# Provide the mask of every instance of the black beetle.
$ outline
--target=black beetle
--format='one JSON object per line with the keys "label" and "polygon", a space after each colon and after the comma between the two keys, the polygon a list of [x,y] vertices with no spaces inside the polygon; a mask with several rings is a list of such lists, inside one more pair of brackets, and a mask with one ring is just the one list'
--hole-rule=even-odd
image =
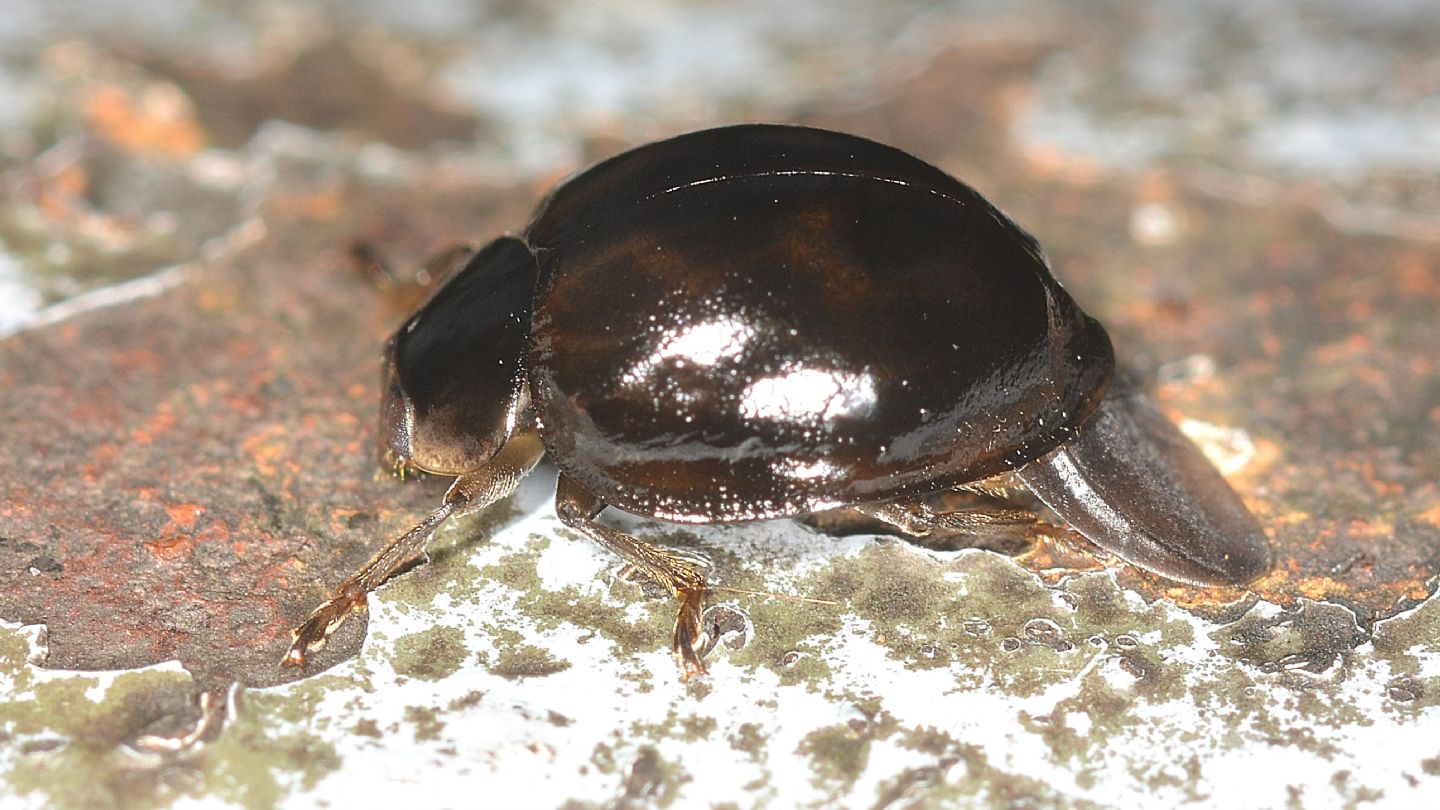
{"label": "black beetle", "polygon": [[1238,585],[1264,574],[1272,562],[1263,530],[1222,477],[1133,384],[1115,373],[1110,337],[1054,280],[1036,241],[971,188],[903,151],[845,134],[792,126],[742,125],[697,132],[633,149],[569,179],[545,200],[523,237],[502,236],[475,254],[390,339],[385,354],[384,450],[393,469],[456,476],[440,508],[376,555],[296,630],[284,663],[298,666],[371,591],[411,559],[443,520],[502,499],[547,453],[558,468],[558,517],[660,583],[680,600],[673,649],[686,674],[699,673],[705,578],[692,562],[598,522],[605,506],[681,523],[733,523],[849,508],[917,537],[940,529],[972,533],[1035,519],[1012,508],[934,512],[924,496],[952,489],[999,493],[1001,482],[1023,485],[1090,540],[1141,567],[1190,584]]}

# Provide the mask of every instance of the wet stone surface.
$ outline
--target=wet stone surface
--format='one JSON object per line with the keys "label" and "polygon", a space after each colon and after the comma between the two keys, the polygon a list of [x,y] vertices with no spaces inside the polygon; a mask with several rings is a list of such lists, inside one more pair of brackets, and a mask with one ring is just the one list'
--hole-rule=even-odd
{"label": "wet stone surface", "polygon": [[[139,14],[129,4],[7,5],[0,27],[0,191],[0,805],[25,807],[284,806],[390,801],[449,807],[482,789],[524,794],[533,806],[1319,806],[1414,805],[1440,788],[1440,608],[1433,596],[1440,567],[1440,172],[1433,147],[1440,16],[1420,1],[1362,13],[1341,4],[1112,2],[1084,11],[1046,2],[1004,9],[861,3],[647,4],[647,14],[573,4],[357,6],[340,15],[282,2],[257,7],[164,0]],[[996,539],[983,550],[925,551],[895,539],[784,523],[682,528],[615,516],[629,530],[705,559],[717,588],[706,620],[718,635],[710,677],[682,684],[668,653],[673,607],[554,519],[554,471],[544,466],[506,502],[440,532],[427,563],[388,583],[303,674],[277,667],[291,627],[372,550],[432,507],[445,482],[377,479],[373,446],[379,348],[416,291],[378,288],[351,256],[362,243],[403,271],[445,245],[519,229],[546,187],[588,162],[657,136],[733,120],[778,120],[844,129],[899,145],[973,183],[1039,236],[1068,290],[1110,328],[1121,356],[1151,381],[1160,405],[1214,458],[1272,535],[1279,564],[1248,591],[1181,587],[1103,558],[1074,533],[1042,525],[1028,544]]]}

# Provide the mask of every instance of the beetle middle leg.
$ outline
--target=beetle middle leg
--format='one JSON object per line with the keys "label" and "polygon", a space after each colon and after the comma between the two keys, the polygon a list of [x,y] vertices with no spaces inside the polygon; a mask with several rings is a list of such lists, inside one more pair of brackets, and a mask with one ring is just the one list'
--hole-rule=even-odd
{"label": "beetle middle leg", "polygon": [[456,477],[440,506],[413,528],[381,549],[355,573],[338,586],[327,601],[314,610],[301,625],[292,631],[292,643],[281,662],[282,666],[304,667],[308,653],[321,649],[332,634],[353,612],[366,610],[368,593],[377,588],[422,552],[424,544],[448,518],[488,506],[513,492],[521,479],[532,470],[545,451],[538,434],[530,430],[513,435],[488,463],[479,469]]}
{"label": "beetle middle leg", "polygon": [[686,678],[706,673],[706,669],[695,647],[703,633],[702,615],[707,585],[703,573],[693,564],[668,550],[640,540],[601,523],[596,519],[607,504],[574,480],[562,474],[557,485],[556,507],[559,518],[568,526],[580,532],[642,571],[680,600],[674,631],[674,654]]}

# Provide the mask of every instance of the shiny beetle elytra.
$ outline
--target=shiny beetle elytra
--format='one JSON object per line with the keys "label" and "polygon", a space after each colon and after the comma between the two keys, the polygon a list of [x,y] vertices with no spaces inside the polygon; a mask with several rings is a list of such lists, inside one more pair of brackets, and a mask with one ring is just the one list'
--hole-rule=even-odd
{"label": "shiny beetle elytra", "polygon": [[995,494],[1003,484],[1024,486],[1094,543],[1145,569],[1192,584],[1242,585],[1270,569],[1270,548],[1258,523],[1218,473],[1135,386],[1115,374],[1111,340],[1052,277],[1037,242],[973,189],[902,151],[853,136],[798,126],[742,125],[693,133],[634,149],[582,172],[551,193],[522,237],[503,236],[479,251],[397,330],[386,348],[382,433],[388,462],[397,472],[419,471],[456,478],[438,510],[376,555],[297,628],[284,663],[299,666],[370,592],[416,555],[438,524],[506,496],[546,453],[559,470],[555,508],[560,519],[666,587],[680,602],[673,649],[686,675],[705,671],[699,652],[706,581],[695,564],[598,521],[606,506],[679,523],[735,523],[849,508],[918,538],[939,530],[977,534],[1035,520],[1013,507],[935,511],[924,498],[953,488]]}

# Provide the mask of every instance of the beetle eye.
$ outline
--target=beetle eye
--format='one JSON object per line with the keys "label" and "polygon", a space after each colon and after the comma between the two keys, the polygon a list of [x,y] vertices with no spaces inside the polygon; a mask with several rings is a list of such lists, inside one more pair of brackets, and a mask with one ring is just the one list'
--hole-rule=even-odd
{"label": "beetle eye", "polygon": [[386,364],[384,387],[385,394],[382,405],[381,426],[381,444],[387,463],[407,462],[413,456],[413,441],[415,417],[413,404],[403,391],[392,355]]}

